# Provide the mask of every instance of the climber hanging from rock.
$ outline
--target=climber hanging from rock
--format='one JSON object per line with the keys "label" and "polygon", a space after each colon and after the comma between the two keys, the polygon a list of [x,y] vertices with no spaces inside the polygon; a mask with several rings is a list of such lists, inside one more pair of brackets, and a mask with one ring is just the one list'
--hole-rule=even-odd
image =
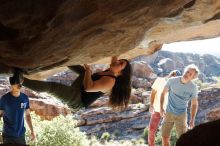
{"label": "climber hanging from rock", "polygon": [[[64,85],[59,83],[42,81],[35,80],[31,80],[27,78],[24,78],[23,85],[26,87],[38,92],[47,92],[53,95],[58,98],[69,106],[73,109],[77,110],[83,107],[87,107],[93,103],[97,99],[106,93],[110,97],[109,101],[109,105],[112,107],[126,108],[129,102],[131,91],[131,66],[128,60],[124,59],[118,60],[118,57],[112,57],[112,60],[110,66],[107,70],[92,74],[91,70],[89,65],[85,64],[84,67],[80,65],[73,66],[69,66],[68,68],[78,74],[79,74],[78,78],[73,82],[71,86]],[[21,78],[23,77],[22,71],[18,69],[15,69],[14,76]]]}

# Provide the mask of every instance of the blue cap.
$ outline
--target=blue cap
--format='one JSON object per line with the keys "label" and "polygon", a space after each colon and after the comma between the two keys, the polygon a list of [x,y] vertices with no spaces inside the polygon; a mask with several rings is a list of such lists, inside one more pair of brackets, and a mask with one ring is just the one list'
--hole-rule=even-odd
{"label": "blue cap", "polygon": [[176,76],[181,76],[181,72],[179,70],[175,70]]}

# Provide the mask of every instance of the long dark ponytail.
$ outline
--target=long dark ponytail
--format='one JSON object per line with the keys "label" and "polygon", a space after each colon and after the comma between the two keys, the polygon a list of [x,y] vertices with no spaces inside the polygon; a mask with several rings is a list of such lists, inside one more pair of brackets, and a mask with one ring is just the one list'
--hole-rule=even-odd
{"label": "long dark ponytail", "polygon": [[128,60],[124,59],[121,59],[127,62],[126,66],[125,67],[121,72],[121,75],[116,78],[115,84],[112,89],[110,97],[110,102],[109,100],[110,106],[114,107],[125,108],[128,106],[129,101],[131,93],[131,73],[132,71],[131,66]]}

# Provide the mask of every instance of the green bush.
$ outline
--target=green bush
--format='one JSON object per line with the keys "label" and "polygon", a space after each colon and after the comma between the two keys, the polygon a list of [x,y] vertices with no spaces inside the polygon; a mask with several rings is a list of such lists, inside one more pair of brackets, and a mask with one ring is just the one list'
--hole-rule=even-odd
{"label": "green bush", "polygon": [[135,140],[133,143],[133,145],[137,146],[138,145],[143,145],[145,143],[144,139],[140,139],[142,138]]}
{"label": "green bush", "polygon": [[146,126],[143,133],[142,137],[143,139],[147,139],[148,137],[148,126]]}
{"label": "green bush", "polygon": [[106,141],[110,139],[110,134],[108,132],[104,132],[101,137],[101,139]]}
{"label": "green bush", "polygon": [[29,136],[30,131],[27,132],[27,140],[30,145],[37,146],[71,146],[88,146],[89,144],[89,142],[85,134],[79,131],[79,128],[75,128],[75,126],[76,122],[73,120],[71,116],[67,116],[67,117],[60,116],[55,118],[51,121],[42,121],[39,117],[34,114],[31,115],[34,127],[37,137],[35,142],[31,142]]}

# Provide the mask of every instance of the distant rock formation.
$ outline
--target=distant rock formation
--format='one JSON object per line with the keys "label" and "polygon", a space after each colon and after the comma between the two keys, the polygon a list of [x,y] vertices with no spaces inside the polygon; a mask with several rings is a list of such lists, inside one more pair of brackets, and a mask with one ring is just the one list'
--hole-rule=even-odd
{"label": "distant rock formation", "polygon": [[205,82],[210,81],[210,77],[215,76],[220,76],[220,58],[214,57],[216,56],[206,54],[202,55],[197,54],[181,53],[177,53],[165,51],[158,51],[158,52],[152,55],[148,56],[140,56],[134,59],[134,61],[143,61],[147,63],[152,67],[154,72],[159,75],[163,76],[171,71],[175,69],[177,69],[183,72],[184,67],[190,64],[194,64],[198,66],[201,72],[199,79]]}

